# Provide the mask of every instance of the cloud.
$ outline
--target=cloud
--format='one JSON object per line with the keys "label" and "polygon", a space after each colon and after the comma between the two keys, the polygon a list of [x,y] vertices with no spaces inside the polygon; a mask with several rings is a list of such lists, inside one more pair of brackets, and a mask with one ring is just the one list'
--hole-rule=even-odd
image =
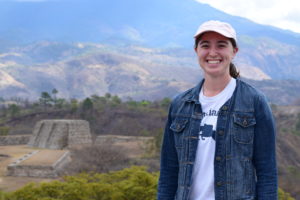
{"label": "cloud", "polygon": [[223,11],[229,14],[235,15],[247,18],[261,24],[272,25],[280,28],[292,30],[300,33],[300,6],[298,6],[298,0],[253,0],[245,2],[238,0],[220,0],[216,1],[206,0],[195,0],[199,2],[208,4],[213,7]]}
{"label": "cloud", "polygon": [[143,41],[143,40],[138,30],[132,27],[128,26],[124,26],[121,31],[126,37],[132,40],[139,41],[139,42]]}

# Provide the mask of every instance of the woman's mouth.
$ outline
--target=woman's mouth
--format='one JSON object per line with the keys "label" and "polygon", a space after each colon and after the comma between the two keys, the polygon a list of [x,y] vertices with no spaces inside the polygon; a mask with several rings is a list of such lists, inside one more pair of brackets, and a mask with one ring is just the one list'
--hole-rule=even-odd
{"label": "woman's mouth", "polygon": [[208,60],[206,61],[210,64],[217,64],[221,62],[221,60]]}

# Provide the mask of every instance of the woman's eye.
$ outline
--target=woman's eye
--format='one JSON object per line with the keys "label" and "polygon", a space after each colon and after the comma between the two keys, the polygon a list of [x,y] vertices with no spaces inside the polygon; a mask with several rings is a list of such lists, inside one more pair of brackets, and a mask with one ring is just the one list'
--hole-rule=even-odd
{"label": "woman's eye", "polygon": [[208,48],[210,46],[206,44],[204,44],[199,47],[204,48]]}
{"label": "woman's eye", "polygon": [[220,42],[219,44],[218,42],[218,48],[225,48],[229,45],[228,44],[224,42]]}

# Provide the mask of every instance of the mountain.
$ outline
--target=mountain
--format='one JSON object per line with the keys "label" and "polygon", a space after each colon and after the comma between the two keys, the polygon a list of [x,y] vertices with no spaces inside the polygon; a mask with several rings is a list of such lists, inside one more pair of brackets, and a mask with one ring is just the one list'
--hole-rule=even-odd
{"label": "mountain", "polygon": [[54,88],[59,89],[61,97],[68,98],[82,98],[95,94],[102,95],[108,92],[125,98],[130,97],[137,99],[155,99],[167,96],[171,97],[197,83],[201,77],[201,72],[197,63],[193,49],[193,35],[199,24],[206,20],[217,19],[230,22],[236,29],[238,33],[239,52],[234,62],[241,71],[242,76],[264,91],[272,103],[281,104],[290,104],[299,101],[300,57],[294,56],[300,54],[300,34],[295,33],[269,26],[260,25],[246,19],[226,14],[205,4],[199,3],[193,0],[163,0],[141,1],[129,0],[113,0],[109,1],[99,0],[85,0],[28,1],[7,1],[0,1],[0,95],[7,98],[15,96],[33,99],[37,99],[42,91],[50,91]]}
{"label": "mountain", "polygon": [[27,1],[0,1],[0,20],[1,24],[0,31],[14,38],[22,38],[28,41],[49,39],[65,41],[94,42],[102,42],[106,40],[112,40],[113,38],[139,42],[140,44],[158,47],[171,46],[172,44],[177,46],[192,47],[192,37],[198,25],[204,21],[211,19],[218,19],[230,22],[235,26],[239,35],[247,35],[253,38],[271,38],[289,44],[300,45],[300,35],[289,31],[285,31],[274,27],[259,25],[247,19],[230,15],[213,8],[208,5],[197,2],[193,0],[166,0],[162,1],[158,0],[142,0],[138,1],[132,0],[113,0],[109,1],[101,0],[59,0],[55,1],[43,1],[39,2]]}
{"label": "mountain", "polygon": [[[121,47],[101,44],[87,43],[70,44],[55,42],[42,41],[33,44],[15,48],[8,52],[0,55],[0,96],[7,98],[12,97],[20,97],[35,100],[40,96],[41,92],[46,91],[50,93],[55,87],[59,92],[58,96],[64,98],[77,98],[81,99],[90,96],[94,94],[103,96],[107,93],[111,93],[125,99],[131,98],[139,100],[145,99],[150,100],[161,99],[165,97],[172,97],[178,93],[192,87],[201,80],[202,74],[193,51],[175,48],[162,49],[158,48],[149,48],[133,45],[128,45]],[[300,98],[300,81],[270,80],[268,76],[259,69],[245,66],[240,68],[242,76],[249,82],[256,87],[262,90],[268,97],[271,103],[283,105],[298,102]]]}
{"label": "mountain", "polygon": [[193,49],[193,35],[200,23],[210,19],[216,19],[226,21],[232,24],[237,29],[240,52],[236,61],[242,67],[251,67],[262,70],[267,76],[273,79],[291,79],[298,80],[300,76],[300,57],[294,56],[300,54],[300,34],[277,28],[258,24],[244,18],[233,16],[220,11],[209,6],[192,0],[150,0],[142,0],[138,1],[132,0],[82,0],[32,1],[7,1],[0,1],[0,52],[4,53],[13,46],[45,40],[57,42],[86,42],[99,43],[119,46],[132,44],[146,47],[159,48],[181,47],[182,48]]}
{"label": "mountain", "polygon": [[[179,59],[175,56],[169,55],[161,50],[145,48],[136,46],[118,47],[96,44],[85,44],[81,43],[72,46],[67,44],[44,42],[40,42],[33,45],[17,48],[9,53],[0,54],[0,73],[7,75],[0,77],[0,95],[6,97],[12,97],[16,96],[33,99],[37,99],[42,91],[52,92],[53,87],[60,91],[60,96],[66,98],[83,98],[93,94],[102,95],[106,93],[116,94],[123,98],[130,97],[137,99],[157,99],[174,95],[185,88],[190,87],[192,83],[197,82],[201,74],[199,69],[186,66],[194,61],[189,57]],[[185,63],[185,68],[180,63]]]}

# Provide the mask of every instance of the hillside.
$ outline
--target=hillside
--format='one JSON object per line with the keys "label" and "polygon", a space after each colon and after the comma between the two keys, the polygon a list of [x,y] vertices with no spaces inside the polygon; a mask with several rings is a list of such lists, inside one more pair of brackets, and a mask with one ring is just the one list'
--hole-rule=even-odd
{"label": "hillside", "polygon": [[277,130],[277,153],[279,173],[279,182],[282,188],[288,188],[289,192],[297,199],[300,199],[300,192],[299,188],[300,180],[300,150],[299,146],[300,140],[300,106],[282,106],[280,107],[276,106],[272,108],[276,120]]}
{"label": "hillside", "polygon": [[[166,99],[154,102],[144,101],[137,102],[135,101],[122,102],[115,96],[106,95],[105,97],[94,96],[81,102],[65,102],[61,108],[50,106],[45,107],[40,104],[27,105],[27,108],[20,111],[11,118],[11,109],[0,111],[1,127],[10,127],[9,134],[13,135],[24,134],[31,134],[34,126],[36,122],[42,119],[87,119],[90,123],[92,135],[112,135],[135,136],[155,136],[157,152],[159,152],[160,143],[167,114],[167,110],[170,100]],[[276,106],[272,106],[277,125],[277,153],[279,172],[279,184],[281,188],[290,193],[299,200],[300,198],[300,191],[298,186],[300,183],[300,112],[300,106]],[[158,158],[148,163],[154,170],[158,170]],[[88,103],[89,100],[93,103]]]}
{"label": "hillside", "polygon": [[[117,95],[123,99],[132,98],[138,100],[157,100],[167,97],[172,97],[180,92],[192,87],[201,80],[202,76],[193,50],[188,50],[180,48],[170,48],[166,49],[154,48],[148,48],[132,45],[127,45],[120,47],[100,44],[80,43],[71,44],[65,43],[43,41],[29,45],[22,46],[13,49],[6,53],[0,54],[0,96],[7,99],[17,97],[32,100],[36,100],[43,91],[50,92],[55,88],[59,91],[58,97],[70,99],[75,98],[83,99],[94,94],[102,96],[106,93]],[[292,104],[300,98],[300,81],[269,80],[269,77],[263,72],[260,69],[237,64],[240,69],[242,77],[247,78],[249,82],[266,93],[271,103],[282,105]]]}

